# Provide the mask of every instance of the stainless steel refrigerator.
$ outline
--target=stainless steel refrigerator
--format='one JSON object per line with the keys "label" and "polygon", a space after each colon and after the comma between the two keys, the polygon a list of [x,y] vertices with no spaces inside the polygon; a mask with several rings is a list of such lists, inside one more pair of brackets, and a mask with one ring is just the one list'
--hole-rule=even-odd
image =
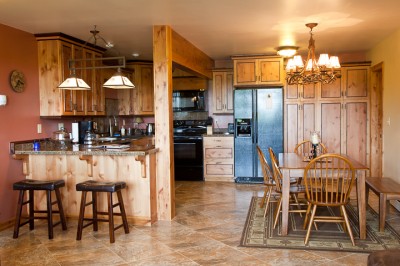
{"label": "stainless steel refrigerator", "polygon": [[234,106],[235,138],[234,144],[235,154],[235,180],[239,183],[261,183],[263,179],[258,157],[256,146],[259,145],[270,164],[268,149],[270,146],[277,154],[283,151],[283,88],[249,88],[247,89],[236,89],[234,92]]}

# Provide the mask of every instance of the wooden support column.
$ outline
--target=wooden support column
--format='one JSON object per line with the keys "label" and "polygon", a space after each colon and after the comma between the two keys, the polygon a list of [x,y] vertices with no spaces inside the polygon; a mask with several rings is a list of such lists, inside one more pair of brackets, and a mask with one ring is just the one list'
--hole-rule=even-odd
{"label": "wooden support column", "polygon": [[175,215],[174,169],[173,146],[173,136],[172,125],[173,121],[172,102],[172,67],[171,28],[168,26],[153,26],[153,56],[154,78],[154,90],[155,122],[155,127],[157,131],[155,135],[155,144],[159,151],[157,155],[157,188],[158,220],[171,220]]}

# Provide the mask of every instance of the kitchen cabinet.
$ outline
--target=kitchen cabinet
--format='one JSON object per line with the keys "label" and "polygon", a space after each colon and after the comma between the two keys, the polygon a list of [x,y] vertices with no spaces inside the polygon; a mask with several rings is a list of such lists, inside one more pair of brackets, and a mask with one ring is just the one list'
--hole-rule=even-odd
{"label": "kitchen cabinet", "polygon": [[213,97],[213,114],[233,114],[233,71],[226,69],[221,69],[219,70],[213,70],[213,89],[212,93]]}
{"label": "kitchen cabinet", "polygon": [[[60,90],[56,87],[67,78],[71,73],[68,65],[70,59],[76,59],[97,58],[101,57],[105,49],[91,45],[86,45],[86,43],[80,40],[64,34],[61,33],[57,34],[35,34],[38,46],[39,87],[40,99],[40,116],[71,116],[94,115],[103,115],[105,102],[104,97],[104,93],[100,79],[100,71],[91,69],[76,69],[76,75],[84,79],[92,89],[88,91]],[[92,61],[79,61],[74,63],[77,68],[90,65],[91,64],[96,64]]]}
{"label": "kitchen cabinet", "polygon": [[204,181],[223,181],[234,182],[234,145],[233,136],[228,136],[208,135],[203,137],[203,144],[204,166]]}
{"label": "kitchen cabinet", "polygon": [[154,91],[153,68],[153,63],[131,63],[127,65],[127,70],[131,72],[131,80],[134,84],[136,88],[129,90],[121,90],[118,92],[119,106],[119,115],[154,115]]}
{"label": "kitchen cabinet", "polygon": [[310,84],[305,86],[295,85],[286,85],[285,90],[285,109],[284,113],[285,117],[284,125],[285,139],[285,151],[289,152],[293,151],[296,143],[309,138],[310,131],[320,131],[321,136],[321,140],[326,146],[329,152],[346,154],[363,164],[369,165],[368,157],[370,153],[368,140],[370,135],[369,122],[369,87],[368,83],[369,75],[369,63],[361,63],[357,64],[344,64],[341,69],[342,77],[331,84]]}
{"label": "kitchen cabinet", "polygon": [[283,86],[284,80],[283,59],[278,56],[256,56],[252,57],[232,57],[234,66],[234,87],[245,86],[257,86],[261,85],[272,86]]}

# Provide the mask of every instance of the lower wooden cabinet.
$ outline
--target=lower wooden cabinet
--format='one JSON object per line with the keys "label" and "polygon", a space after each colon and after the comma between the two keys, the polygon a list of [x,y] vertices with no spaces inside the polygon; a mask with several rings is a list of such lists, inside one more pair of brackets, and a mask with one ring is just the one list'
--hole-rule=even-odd
{"label": "lower wooden cabinet", "polygon": [[233,136],[227,136],[211,135],[209,136],[204,136],[203,148],[204,162],[204,177],[205,181],[223,181],[234,182],[234,145]]}

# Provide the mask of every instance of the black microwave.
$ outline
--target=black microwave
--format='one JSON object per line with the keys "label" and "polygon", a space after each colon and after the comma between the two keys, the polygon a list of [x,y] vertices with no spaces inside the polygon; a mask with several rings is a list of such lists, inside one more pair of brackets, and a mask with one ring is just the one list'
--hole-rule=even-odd
{"label": "black microwave", "polygon": [[173,111],[175,112],[192,111],[206,111],[205,103],[206,105],[205,96],[205,91],[197,91],[189,90],[187,91],[174,91],[173,94]]}

